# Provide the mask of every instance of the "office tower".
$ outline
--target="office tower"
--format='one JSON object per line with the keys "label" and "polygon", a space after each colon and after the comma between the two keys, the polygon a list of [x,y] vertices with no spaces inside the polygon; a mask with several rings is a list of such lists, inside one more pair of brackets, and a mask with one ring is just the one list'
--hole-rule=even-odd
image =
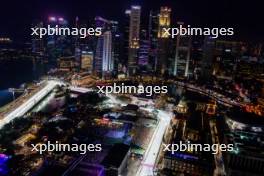
{"label": "office tower", "polygon": [[92,73],[93,69],[93,52],[91,51],[82,51],[81,56],[81,68],[84,72],[85,71],[89,73]]}
{"label": "office tower", "polygon": [[119,32],[117,33],[113,33],[112,35],[113,51],[112,49],[113,55],[113,61],[114,61],[113,65],[114,75],[117,75],[118,73],[118,65],[122,64],[124,62],[120,59],[123,57],[122,53],[121,49],[122,51],[123,41],[122,43],[123,39],[122,36]]}
{"label": "office tower", "polygon": [[94,70],[96,75],[101,76],[102,76],[102,64],[103,52],[103,48],[104,40],[103,33],[102,35],[98,37],[97,42],[95,58],[94,63]]}
{"label": "office tower", "polygon": [[[33,35],[31,41],[32,39],[32,53],[40,57],[44,56],[44,43],[43,38],[39,38],[39,36],[37,36]],[[38,22],[31,25],[33,26],[31,27],[36,28],[42,28],[43,26],[43,22]]]}
{"label": "office tower", "polygon": [[213,65],[213,70],[212,74],[217,77],[220,78],[220,77],[226,79],[232,79],[232,78],[235,74],[235,72],[239,66],[238,63],[239,58],[241,58],[242,54],[241,47],[242,49],[243,44],[242,42],[230,41],[217,40],[215,43],[215,49],[214,47],[215,55],[218,57]]}
{"label": "office tower", "polygon": [[[47,55],[50,67],[52,67],[56,66],[58,58],[64,56],[70,56],[73,54],[71,46],[71,41],[69,37],[70,36],[62,35],[48,35],[47,38]],[[60,17],[50,16],[48,19],[47,25],[49,25],[54,28],[57,26],[58,27],[67,27],[68,25],[68,23],[64,18]]]}
{"label": "office tower", "polygon": [[109,21],[101,17],[97,16],[95,18],[95,27],[99,27],[102,28],[102,35],[97,38],[96,50],[94,64],[94,70],[96,74],[97,75],[101,77],[102,76],[103,66],[103,59],[104,41],[104,32],[108,30],[109,30],[108,22]]}
{"label": "office tower", "polygon": [[118,40],[120,36],[118,32],[118,22],[105,19],[101,17],[96,17],[95,20],[96,23],[96,27],[101,27],[103,32],[101,36],[98,37],[97,41],[95,59],[95,64],[94,62],[95,67],[95,71],[99,76],[106,77],[112,76],[115,67],[115,63],[114,61],[119,59],[119,43],[118,45],[119,40]]}
{"label": "office tower", "polygon": [[189,65],[192,66],[193,74],[193,78],[197,79],[195,80],[199,79],[199,78],[201,74],[201,68],[202,56],[203,52],[202,49],[204,38],[204,36],[192,36],[191,57],[191,62],[193,63]]}
{"label": "office tower", "polygon": [[214,51],[215,47],[215,39],[211,38],[213,37],[207,36],[209,37],[205,37],[203,47],[203,56],[201,66],[201,80],[206,81],[207,81],[211,78],[213,70]]}
{"label": "office tower", "polygon": [[148,63],[152,70],[156,70],[157,61],[157,57],[158,41],[157,36],[158,38],[158,24],[159,26],[158,12],[150,11],[149,18],[148,31],[148,35],[150,43],[149,59],[149,63]]}
{"label": "office tower", "polygon": [[[140,47],[138,53],[138,64],[140,68],[141,71],[142,69],[146,71],[147,67],[149,63],[149,56],[150,46],[150,42],[147,37],[147,31],[145,30],[141,30],[140,45]],[[148,71],[150,69],[149,67]]]}
{"label": "office tower", "polygon": [[130,10],[131,11],[126,11],[127,15],[128,13],[130,18],[129,27],[129,40],[128,59],[128,69],[129,75],[134,74],[135,74],[137,66],[137,57],[139,46],[139,41],[140,25],[140,21],[141,7],[139,6],[132,6]]}
{"label": "office tower", "polygon": [[169,49],[170,41],[169,37],[165,32],[164,28],[169,28],[171,24],[171,9],[167,7],[161,7],[160,12],[158,17],[159,21],[158,28],[158,52],[156,68],[157,73],[162,74],[164,74],[166,70],[167,72],[168,67]]}
{"label": "office tower", "polygon": [[111,25],[112,41],[112,49],[113,65],[113,74],[114,76],[117,75],[118,71],[118,64],[122,63],[121,58],[122,54],[121,56],[122,40],[123,42],[122,36],[119,30],[119,23],[116,21],[111,21]]}
{"label": "office tower", "polygon": [[113,61],[112,50],[112,35],[111,31],[106,31],[105,33],[104,31],[103,38],[103,58],[102,67],[103,65],[102,71],[103,69],[103,74],[106,73],[111,73],[113,70],[113,63],[114,59]]}
{"label": "office tower", "polygon": [[125,18],[123,26],[124,26],[124,37],[123,35],[124,40],[123,53],[123,58],[121,66],[122,65],[127,65],[128,61],[128,59],[129,53],[128,55],[129,47],[129,34],[130,20],[130,16],[131,10],[129,9],[130,10],[126,10],[125,13]]}
{"label": "office tower", "polygon": [[[176,50],[174,64],[173,74],[174,76],[187,77],[190,75],[189,70],[190,59],[191,45],[191,37],[189,36],[184,36],[178,35],[177,37]],[[182,25],[184,24],[180,22],[177,24]]]}
{"label": "office tower", "polygon": [[171,9],[167,7],[161,7],[159,15],[159,19],[158,34],[158,38],[169,38],[169,37],[165,32],[164,28],[169,28],[171,24]]}
{"label": "office tower", "polygon": [[[80,44],[80,36],[73,36],[74,48],[74,53],[76,62],[79,67],[81,66],[81,58],[82,52]],[[77,28],[80,28],[79,19],[78,15],[75,19],[75,26],[73,27]]]}

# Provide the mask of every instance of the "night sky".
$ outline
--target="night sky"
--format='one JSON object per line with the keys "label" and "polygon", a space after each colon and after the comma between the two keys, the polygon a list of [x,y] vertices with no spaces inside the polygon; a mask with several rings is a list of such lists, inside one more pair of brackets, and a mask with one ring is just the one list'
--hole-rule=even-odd
{"label": "night sky", "polygon": [[216,1],[210,0],[139,0],[135,1],[131,0],[51,0],[8,0],[4,2],[1,2],[0,19],[0,37],[6,35],[17,40],[29,39],[30,25],[34,19],[45,19],[49,15],[58,15],[68,19],[68,21],[72,23],[76,15],[81,19],[93,19],[95,15],[99,15],[108,19],[116,20],[122,23],[124,16],[124,11],[132,5],[141,5],[142,7],[143,24],[147,24],[147,17],[150,9],[159,10],[160,6],[165,5],[171,7],[173,12],[172,14],[173,22],[180,20],[192,25],[192,27],[233,27],[236,35],[235,37],[242,40],[255,41],[264,41],[264,24],[263,20],[264,14],[263,10],[264,6],[257,0],[242,0],[220,0]]}

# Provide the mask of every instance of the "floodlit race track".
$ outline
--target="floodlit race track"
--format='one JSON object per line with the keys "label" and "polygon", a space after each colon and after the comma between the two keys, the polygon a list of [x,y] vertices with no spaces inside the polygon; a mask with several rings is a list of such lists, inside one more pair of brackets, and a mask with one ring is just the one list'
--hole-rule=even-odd
{"label": "floodlit race track", "polygon": [[33,107],[51,91],[57,85],[61,83],[54,81],[48,81],[46,86],[30,98],[24,103],[22,104],[13,111],[8,114],[2,119],[1,118],[0,124],[0,128],[1,128],[6,124],[10,122],[12,120],[18,117],[22,116],[26,113]]}

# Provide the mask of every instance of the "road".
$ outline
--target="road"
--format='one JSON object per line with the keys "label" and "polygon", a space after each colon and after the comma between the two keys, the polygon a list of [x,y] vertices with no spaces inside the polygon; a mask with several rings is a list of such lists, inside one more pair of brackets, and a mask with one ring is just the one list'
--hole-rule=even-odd
{"label": "road", "polygon": [[200,94],[205,95],[217,101],[217,102],[226,106],[238,106],[243,107],[245,104],[241,102],[239,102],[223,95],[218,92],[212,90],[199,87],[198,86],[187,83],[186,83],[175,81],[174,83],[179,86],[184,87],[186,87],[188,90],[199,93]]}
{"label": "road", "polygon": [[61,83],[54,81],[48,81],[47,85],[45,87],[35,94],[24,103],[22,104],[5,116],[4,117],[0,122],[0,129],[6,124],[17,117],[21,117],[22,116],[26,113],[34,106],[44,97],[57,85]]}
{"label": "road", "polygon": [[154,167],[159,150],[162,143],[163,137],[164,134],[168,126],[172,115],[171,114],[164,111],[159,111],[158,115],[159,121],[148,147],[145,153],[141,164],[139,168],[138,169],[136,176],[150,176],[154,175]]}
{"label": "road", "polygon": [[[223,158],[221,150],[219,150],[217,154],[214,155],[215,163],[216,167],[214,175],[217,176],[226,175],[225,168],[223,160]],[[211,120],[210,122],[209,120],[210,129],[212,136],[212,140],[214,144],[219,144],[220,146],[219,142],[218,133],[217,135],[218,131],[217,133],[216,123]]]}

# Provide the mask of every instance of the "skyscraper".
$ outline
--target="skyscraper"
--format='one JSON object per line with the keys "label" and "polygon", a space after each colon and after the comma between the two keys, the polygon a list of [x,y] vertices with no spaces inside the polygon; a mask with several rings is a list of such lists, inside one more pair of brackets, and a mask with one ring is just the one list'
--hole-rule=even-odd
{"label": "skyscraper", "polygon": [[171,9],[167,7],[161,7],[160,12],[158,17],[159,19],[158,34],[158,38],[169,38],[168,33],[167,35],[164,29],[165,28],[169,28],[171,24]]}
{"label": "skyscraper", "polygon": [[205,36],[203,47],[203,56],[201,66],[201,74],[202,80],[206,81],[210,79],[212,75],[213,69],[214,52],[215,48],[215,39],[209,36],[207,36],[206,38]]}
{"label": "skyscraper", "polygon": [[[61,36],[52,35],[48,35],[47,38],[47,53],[49,64],[52,67],[56,66],[58,58],[64,56],[70,56],[73,54],[70,47],[71,47],[71,41],[69,37],[70,36],[59,35]],[[50,25],[50,27],[57,27],[55,26],[62,27],[67,27],[68,25],[68,21],[61,17],[50,16],[48,19],[47,25]]]}
{"label": "skyscraper", "polygon": [[146,69],[149,63],[149,56],[150,46],[150,42],[147,37],[147,33],[146,30],[141,30],[140,45],[139,51],[138,54],[138,64],[141,68],[140,69],[144,68],[145,69]]}
{"label": "skyscraper", "polygon": [[116,59],[118,60],[119,55],[120,54],[114,53],[119,51],[114,47],[117,47],[114,42],[118,42],[119,41],[115,38],[120,36],[117,34],[118,28],[118,23],[115,21],[108,20],[101,17],[96,17],[95,19],[96,23],[96,27],[101,27],[103,32],[101,36],[98,37],[96,49],[95,60],[95,64],[94,62],[95,67],[95,71],[98,75],[103,77],[107,77],[112,75],[115,67],[114,66],[115,62],[113,61]]}
{"label": "skyscraper", "polygon": [[152,70],[156,70],[157,55],[158,43],[158,38],[157,40],[158,34],[158,24],[159,26],[158,12],[150,11],[149,18],[148,31],[148,35],[150,44],[149,57],[149,61],[148,65],[150,65]]}
{"label": "skyscraper", "polygon": [[160,12],[158,18],[159,19],[158,30],[158,53],[156,65],[156,72],[160,74],[164,74],[168,67],[169,49],[170,39],[168,35],[165,32],[164,28],[169,28],[171,24],[171,9],[167,7],[161,7]]}
{"label": "skyscraper", "polygon": [[82,51],[81,58],[81,69],[89,73],[92,73],[93,69],[93,52],[89,51]]}
{"label": "skyscraper", "polygon": [[103,38],[103,61],[102,66],[103,74],[106,73],[111,73],[113,70],[113,66],[114,62],[112,54],[112,35],[111,31],[106,31],[105,33],[104,31]]}
{"label": "skyscraper", "polygon": [[[32,52],[38,56],[41,57],[44,55],[44,43],[43,38],[39,38],[38,36],[33,35],[32,38]],[[32,23],[32,27],[37,28],[42,28],[43,26],[43,22],[38,22],[33,24]]]}
{"label": "skyscraper", "polygon": [[128,13],[130,17],[129,30],[129,40],[128,59],[128,68],[129,74],[133,74],[136,72],[137,62],[137,54],[139,47],[139,43],[140,25],[140,21],[141,7],[139,6],[132,6],[130,11],[126,11],[127,15]]}
{"label": "skyscraper", "polygon": [[[190,54],[191,50],[191,37],[189,36],[183,36],[179,35],[177,36],[176,51],[174,64],[173,75],[176,76],[188,77],[189,75]],[[177,24],[182,25],[183,25],[182,21]]]}
{"label": "skyscraper", "polygon": [[[73,36],[74,48],[74,52],[76,63],[79,65],[77,66],[83,67],[80,65],[82,65],[81,61],[82,51],[80,45],[80,36]],[[75,26],[76,28],[80,28],[78,15],[75,19]]]}

